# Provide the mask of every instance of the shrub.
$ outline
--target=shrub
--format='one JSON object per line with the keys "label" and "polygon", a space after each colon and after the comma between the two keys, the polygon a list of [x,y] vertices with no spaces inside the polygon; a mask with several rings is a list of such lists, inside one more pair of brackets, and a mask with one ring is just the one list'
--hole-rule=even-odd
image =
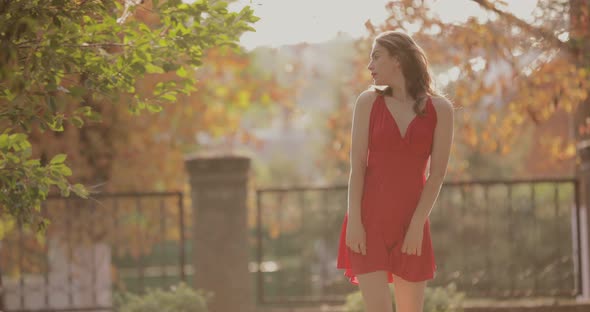
{"label": "shrub", "polygon": [[[452,283],[445,287],[426,287],[423,312],[463,312],[463,302],[465,295],[463,292],[457,292],[455,283]],[[364,312],[364,305],[361,292],[359,290],[348,295],[346,300],[345,309],[346,312]],[[393,305],[393,311],[395,312],[395,299],[393,291],[393,287],[389,286]]]}
{"label": "shrub", "polygon": [[150,289],[143,295],[127,293],[117,296],[115,300],[116,304],[116,311],[123,312],[208,312],[207,303],[213,294],[202,289],[195,290],[183,283],[173,287],[169,290],[155,289]]}

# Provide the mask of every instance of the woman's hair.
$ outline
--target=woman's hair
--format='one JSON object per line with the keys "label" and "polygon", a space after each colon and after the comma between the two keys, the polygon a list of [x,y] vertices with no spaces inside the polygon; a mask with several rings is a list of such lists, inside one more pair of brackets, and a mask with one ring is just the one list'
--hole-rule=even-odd
{"label": "woman's hair", "polygon": [[[400,31],[386,31],[377,35],[374,40],[377,44],[386,49],[391,56],[397,59],[401,66],[406,85],[406,91],[415,101],[413,107],[416,114],[423,115],[418,106],[424,98],[428,96],[443,96],[440,92],[436,90],[431,75],[427,58],[421,47],[408,35]],[[389,86],[383,90],[375,89],[379,94],[391,95],[392,91]]]}

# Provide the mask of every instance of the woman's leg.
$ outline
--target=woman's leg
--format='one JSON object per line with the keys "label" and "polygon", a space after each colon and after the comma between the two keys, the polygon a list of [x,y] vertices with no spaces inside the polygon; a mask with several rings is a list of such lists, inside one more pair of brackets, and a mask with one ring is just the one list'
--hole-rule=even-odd
{"label": "woman's leg", "polygon": [[426,288],[426,281],[418,282],[410,282],[403,279],[396,275],[394,275],[394,292],[396,308],[396,312],[423,312],[425,286]]}
{"label": "woman's leg", "polygon": [[359,283],[359,288],[360,288],[365,306],[365,312],[393,312],[391,293],[388,284],[387,271],[376,271],[371,273],[359,274],[357,276]]}

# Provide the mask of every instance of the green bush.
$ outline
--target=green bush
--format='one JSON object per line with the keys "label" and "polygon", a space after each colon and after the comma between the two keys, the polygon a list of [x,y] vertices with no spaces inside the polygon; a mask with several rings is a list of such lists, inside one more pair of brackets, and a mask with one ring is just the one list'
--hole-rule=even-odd
{"label": "green bush", "polygon": [[[465,294],[456,290],[456,285],[452,283],[445,287],[426,287],[425,294],[425,298],[423,312],[462,312],[463,301]],[[345,312],[364,312],[364,304],[360,290],[348,295],[345,306]],[[389,286],[393,305],[393,311],[395,312],[395,299],[393,291],[393,287]]]}
{"label": "green bush", "polygon": [[115,300],[116,311],[123,312],[208,312],[207,304],[213,294],[202,289],[195,290],[183,283],[173,287],[169,290],[155,289],[150,289],[143,295],[139,295],[128,293],[117,296]]}

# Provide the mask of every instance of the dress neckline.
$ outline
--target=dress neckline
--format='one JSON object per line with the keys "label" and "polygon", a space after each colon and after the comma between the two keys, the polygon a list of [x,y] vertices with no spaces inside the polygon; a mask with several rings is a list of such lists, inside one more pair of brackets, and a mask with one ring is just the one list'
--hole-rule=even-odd
{"label": "dress neckline", "polygon": [[[414,122],[419,117],[418,114],[415,114],[411,121],[410,121],[403,134],[402,133],[397,121],[393,114],[389,109],[386,104],[385,99],[383,95],[380,95],[384,108],[387,112],[387,116],[388,114],[391,120],[392,119],[394,125],[400,138],[405,141],[407,138],[412,126]],[[425,107],[425,111],[427,111],[427,105],[428,107],[430,100],[431,102],[431,98],[429,95],[426,101]]]}

